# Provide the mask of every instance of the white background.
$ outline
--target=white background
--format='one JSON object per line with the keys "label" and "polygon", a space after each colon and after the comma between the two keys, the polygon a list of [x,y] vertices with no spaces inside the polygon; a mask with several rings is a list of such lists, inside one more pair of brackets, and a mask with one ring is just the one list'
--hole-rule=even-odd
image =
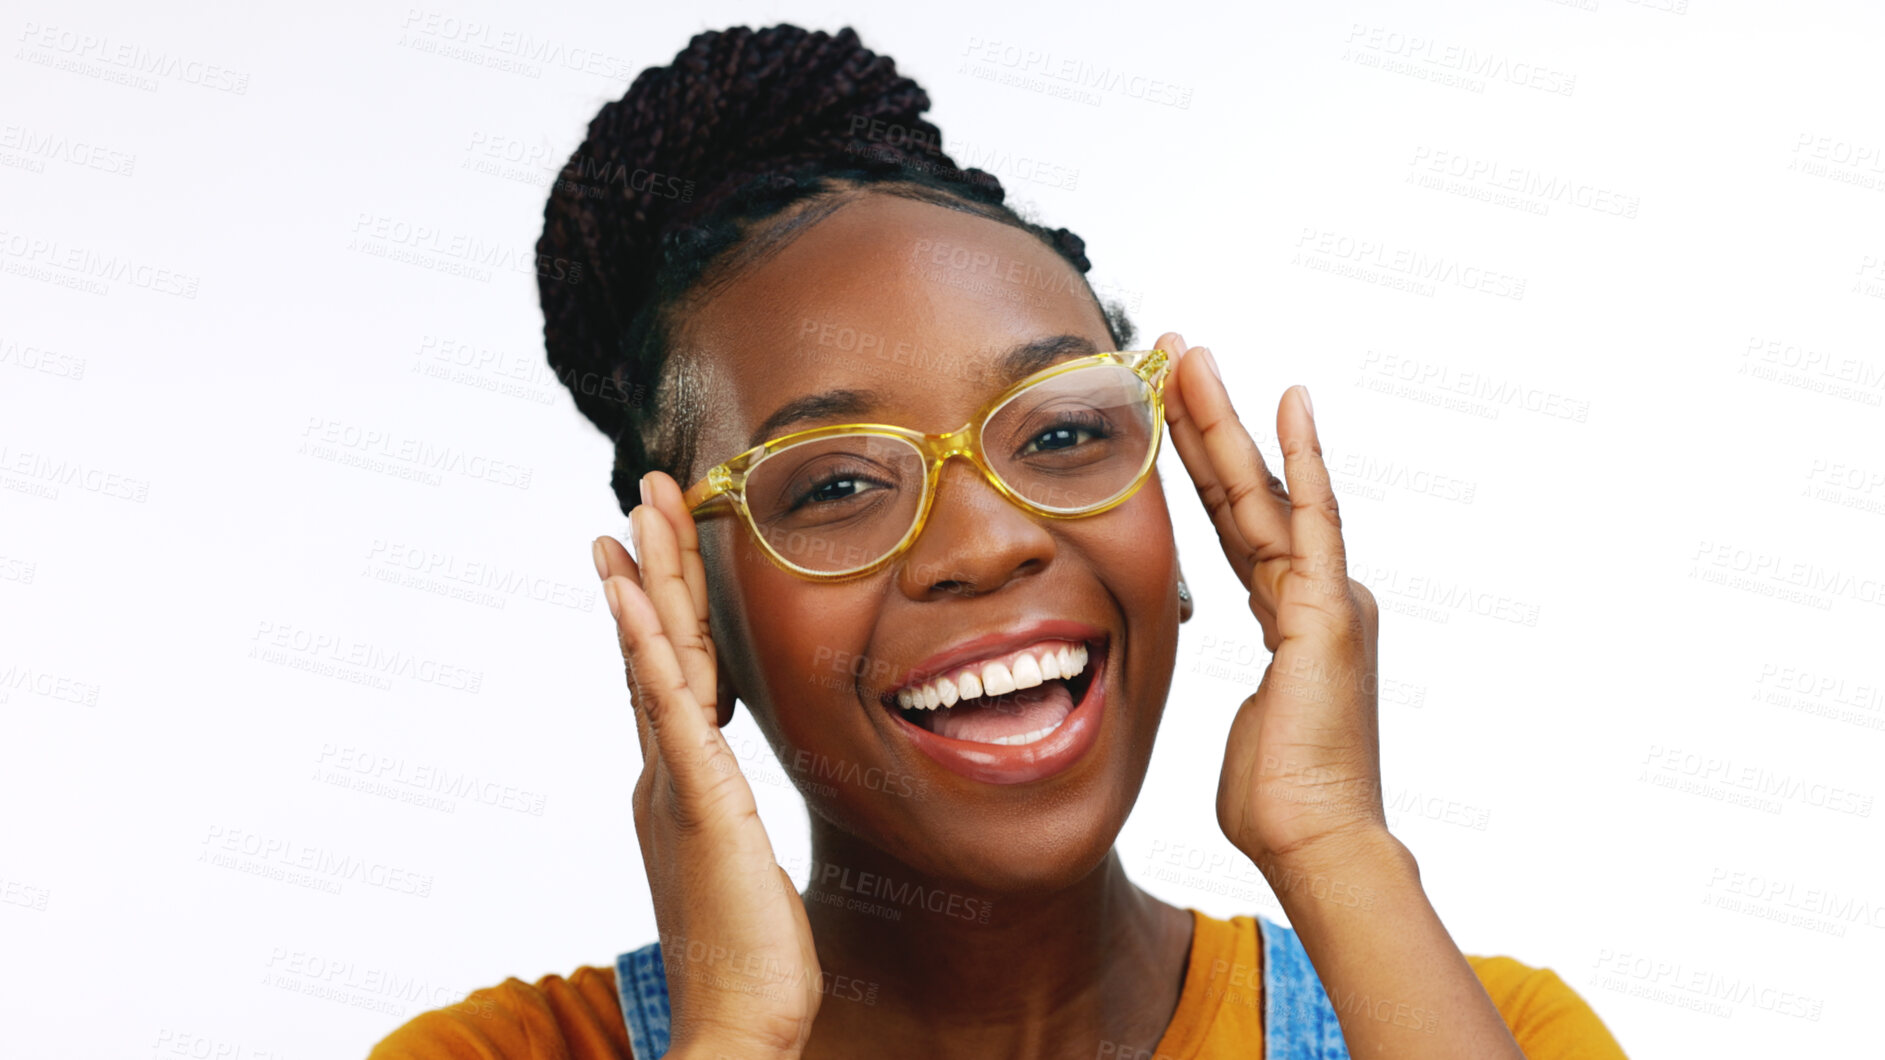
{"label": "white background", "polygon": [[[547,372],[531,258],[548,183],[597,108],[704,28],[782,21],[858,31],[930,90],[947,148],[1088,241],[1097,279],[1128,300],[1145,340],[1170,327],[1215,350],[1248,421],[1267,439],[1284,388],[1309,385],[1343,504],[1355,573],[1383,600],[1381,736],[1392,816],[1460,947],[1554,968],[1595,1006],[1633,1056],[1849,1055],[1872,1044],[1885,916],[1877,769],[1885,742],[1885,348],[1885,132],[1877,123],[1880,20],[1874,5],[1703,0],[1301,5],[1082,4],[1037,14],[1010,4],[321,5],[289,11],[34,1],[7,5],[0,38],[0,1019],[10,1057],[357,1057],[404,1019],[482,986],[602,963],[655,937],[626,796],[640,765],[609,618],[595,590],[589,538],[627,530],[608,488],[610,449]],[[1169,449],[1161,460],[1197,598],[1149,783],[1118,847],[1131,871],[1166,898],[1220,915],[1281,910],[1217,830],[1211,804],[1227,721],[1262,672],[1261,641]],[[502,473],[399,477],[303,448],[327,433],[467,454]],[[804,810],[743,713],[735,729],[783,863],[805,866]],[[299,667],[354,650],[425,663],[378,686]],[[309,853],[373,872],[294,882],[264,876]],[[473,774],[494,804],[397,781]],[[501,264],[466,276],[440,247],[470,238]],[[360,763],[388,762],[379,793],[342,786]],[[510,587],[443,595],[485,571]],[[440,565],[421,587],[401,583],[405,563]]]}

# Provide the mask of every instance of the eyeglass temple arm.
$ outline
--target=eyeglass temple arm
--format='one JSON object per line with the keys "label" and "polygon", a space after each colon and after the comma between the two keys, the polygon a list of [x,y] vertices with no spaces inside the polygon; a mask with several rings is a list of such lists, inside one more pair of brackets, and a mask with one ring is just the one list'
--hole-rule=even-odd
{"label": "eyeglass temple arm", "polygon": [[691,513],[696,513],[702,508],[725,496],[733,486],[733,477],[726,464],[721,464],[711,469],[706,477],[685,492],[683,498],[683,507]]}
{"label": "eyeglass temple arm", "polygon": [[1165,351],[1156,347],[1138,355],[1137,362],[1132,367],[1147,383],[1156,387],[1161,385],[1168,373],[1171,356]]}

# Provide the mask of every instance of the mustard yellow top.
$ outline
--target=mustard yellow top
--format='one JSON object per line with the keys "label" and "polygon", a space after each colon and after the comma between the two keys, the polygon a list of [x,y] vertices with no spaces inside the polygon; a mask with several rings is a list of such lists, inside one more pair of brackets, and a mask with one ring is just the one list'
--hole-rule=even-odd
{"label": "mustard yellow top", "polygon": [[[581,966],[567,978],[549,974],[532,985],[515,978],[472,993],[464,1003],[418,1015],[378,1044],[368,1060],[633,1060],[612,966]],[[1194,935],[1182,991],[1170,1025],[1154,1051],[1156,1060],[1261,1060],[1263,1045],[1259,928],[1252,916],[1218,920],[1193,909]],[[1529,1060],[1626,1060],[1624,1052],[1591,1007],[1552,970],[1531,967],[1508,957],[1466,957]]]}

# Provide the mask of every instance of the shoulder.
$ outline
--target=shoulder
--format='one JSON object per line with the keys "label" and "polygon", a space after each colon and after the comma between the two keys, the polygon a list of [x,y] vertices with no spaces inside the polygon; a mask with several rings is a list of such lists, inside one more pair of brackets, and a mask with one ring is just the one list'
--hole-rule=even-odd
{"label": "shoulder", "polygon": [[462,1002],[418,1014],[381,1041],[369,1055],[369,1060],[617,1060],[631,1060],[632,1056],[620,1009],[614,968],[584,965],[567,976],[547,975],[532,983],[513,977],[495,986],[474,991]]}
{"label": "shoulder", "polygon": [[1550,968],[1534,967],[1507,956],[1465,956],[1526,1055],[1533,1060],[1576,1057],[1597,1060],[1624,1060],[1625,1054],[1605,1024],[1585,1000]]}

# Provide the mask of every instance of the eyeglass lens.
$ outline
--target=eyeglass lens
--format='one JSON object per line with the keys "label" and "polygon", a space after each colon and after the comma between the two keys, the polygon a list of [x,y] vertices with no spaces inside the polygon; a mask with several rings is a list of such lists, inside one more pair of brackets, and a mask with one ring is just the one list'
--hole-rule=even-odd
{"label": "eyeglass lens", "polygon": [[[744,497],[756,528],[778,555],[798,567],[823,573],[838,573],[868,566],[895,549],[919,518],[926,475],[926,455],[905,438],[857,433],[817,439],[774,452],[749,468]],[[1046,512],[1069,515],[1103,507],[1134,485],[1157,435],[1150,389],[1135,373],[1120,364],[1104,364],[1063,372],[1016,393],[988,416],[981,433],[983,456],[1008,489]]]}

